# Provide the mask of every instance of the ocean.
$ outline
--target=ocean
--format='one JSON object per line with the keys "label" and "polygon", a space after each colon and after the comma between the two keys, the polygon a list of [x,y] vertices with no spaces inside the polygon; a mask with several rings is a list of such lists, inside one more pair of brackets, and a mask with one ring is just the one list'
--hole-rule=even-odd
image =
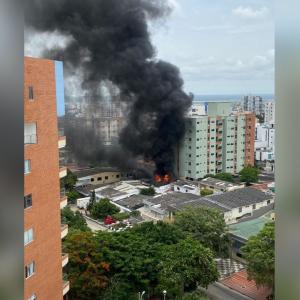
{"label": "ocean", "polygon": [[[233,95],[194,95],[194,102],[211,102],[209,101],[216,102],[228,101],[231,102],[241,102],[242,96],[245,96],[240,94],[235,94]],[[274,101],[274,94],[258,94],[259,97],[260,95],[263,99],[263,101]]]}

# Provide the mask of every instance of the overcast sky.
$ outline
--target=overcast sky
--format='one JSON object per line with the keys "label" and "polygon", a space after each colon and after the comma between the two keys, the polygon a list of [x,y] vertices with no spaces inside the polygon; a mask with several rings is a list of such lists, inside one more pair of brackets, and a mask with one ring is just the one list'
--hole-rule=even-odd
{"label": "overcast sky", "polygon": [[173,13],[165,22],[163,26],[156,25],[152,30],[152,40],[158,51],[158,57],[176,64],[181,70],[182,76],[185,82],[185,90],[197,94],[217,94],[274,93],[274,3],[270,0],[170,0],[175,8]]}
{"label": "overcast sky", "polygon": [[[174,9],[172,14],[163,22],[156,23],[151,26],[152,40],[157,50],[157,56],[178,66],[184,79],[186,92],[191,92],[195,94],[251,94],[274,93],[274,4],[272,0],[165,0],[172,3]],[[25,34],[25,55],[34,56],[39,56],[40,49],[55,44],[63,44],[68,40],[56,34],[51,36],[47,34],[37,35],[32,34],[29,39]]]}

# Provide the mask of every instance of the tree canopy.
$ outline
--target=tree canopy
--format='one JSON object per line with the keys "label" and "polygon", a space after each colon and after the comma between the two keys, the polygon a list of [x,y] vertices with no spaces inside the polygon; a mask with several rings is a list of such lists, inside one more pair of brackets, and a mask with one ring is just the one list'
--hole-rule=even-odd
{"label": "tree canopy", "polygon": [[150,188],[144,188],[140,190],[140,194],[145,195],[151,196],[155,195],[155,189],[152,187],[148,187]]}
{"label": "tree canopy", "polygon": [[201,196],[205,196],[213,194],[213,190],[206,188],[203,189],[202,188],[200,192]]}
{"label": "tree canopy", "polygon": [[74,185],[75,185],[77,180],[77,176],[71,171],[68,168],[67,171],[67,175],[63,178],[61,179],[61,183],[66,189],[67,190],[69,191],[73,189]]}
{"label": "tree canopy", "polygon": [[246,185],[250,185],[250,183],[253,183],[258,182],[258,178],[259,170],[255,167],[249,166],[244,168],[239,172],[240,176],[240,179],[241,181],[246,183]]}
{"label": "tree canopy", "polygon": [[102,219],[109,215],[113,215],[120,212],[120,209],[115,205],[110,202],[109,199],[104,198],[102,199],[101,199],[97,202],[94,203],[90,210],[92,217],[96,219]]}
{"label": "tree canopy", "polygon": [[221,211],[203,206],[204,207],[189,207],[175,214],[175,225],[179,227],[184,233],[190,234],[196,239],[203,245],[209,248],[216,254],[223,255],[227,255],[228,251],[228,238],[227,229],[223,214]]}
{"label": "tree canopy", "polygon": [[274,281],[275,259],[275,223],[271,222],[266,224],[262,230],[255,236],[250,237],[248,241],[245,246],[241,249],[245,258],[247,261],[247,271],[250,279],[254,279],[257,285],[264,285],[274,289]]}
{"label": "tree canopy", "polygon": [[61,212],[61,219],[62,223],[67,224],[68,224],[69,228],[71,229],[69,230],[76,229],[83,231],[90,231],[89,227],[88,227],[86,222],[84,218],[80,213],[81,212],[77,211],[74,213],[69,207],[65,207]]}
{"label": "tree canopy", "polygon": [[[195,291],[198,285],[205,286],[217,280],[218,275],[212,251],[190,236],[188,238],[175,224],[145,222],[130,229],[119,232],[104,232],[100,231],[96,233],[72,231],[68,236],[65,246],[67,252],[71,253],[69,257],[70,265],[67,269],[71,283],[71,290],[70,299],[79,300],[95,299],[124,300],[137,299],[137,292],[145,290],[148,296],[161,295],[162,289],[168,289],[168,295],[176,295],[175,299],[181,299],[185,292]],[[89,277],[93,277],[90,283],[86,281]]]}

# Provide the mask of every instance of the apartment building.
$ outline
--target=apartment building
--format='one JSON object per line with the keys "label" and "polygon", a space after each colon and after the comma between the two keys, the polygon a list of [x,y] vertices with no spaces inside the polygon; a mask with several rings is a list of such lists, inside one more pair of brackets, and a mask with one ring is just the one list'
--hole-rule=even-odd
{"label": "apartment building", "polygon": [[67,205],[67,199],[60,189],[60,179],[66,176],[67,169],[59,164],[59,149],[65,146],[67,139],[63,136],[59,136],[58,129],[57,117],[64,113],[63,62],[25,57],[24,62],[24,191],[24,300],[62,300],[69,290],[69,282],[64,279],[63,268],[68,263],[68,255],[62,252],[62,240],[68,232],[68,226],[61,224],[60,209]]}
{"label": "apartment building", "polygon": [[248,111],[253,113],[256,115],[263,116],[264,114],[264,107],[263,103],[262,98],[261,96],[252,96],[248,95],[242,97],[243,107],[244,111]]}
{"label": "apartment building", "polygon": [[268,124],[274,124],[275,122],[275,103],[274,101],[264,102],[264,122]]}
{"label": "apartment building", "polygon": [[257,124],[256,126],[255,141],[255,159],[258,161],[273,161],[275,158],[275,131],[274,124]]}
{"label": "apartment building", "polygon": [[255,128],[255,115],[251,113],[244,113],[230,114],[230,103],[208,103],[208,114],[205,116],[191,116],[186,119],[186,133],[184,138],[179,147],[177,166],[177,172],[179,177],[193,180],[198,180],[209,174],[214,174],[222,172],[226,172],[234,174],[238,172],[248,165],[254,165],[254,150]]}

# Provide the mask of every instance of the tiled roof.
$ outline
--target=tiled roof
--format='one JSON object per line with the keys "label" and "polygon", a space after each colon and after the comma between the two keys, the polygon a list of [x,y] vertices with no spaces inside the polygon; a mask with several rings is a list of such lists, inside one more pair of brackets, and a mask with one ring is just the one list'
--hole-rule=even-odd
{"label": "tiled roof", "polygon": [[229,208],[236,208],[251,205],[253,204],[262,202],[266,200],[273,199],[273,195],[272,195],[250,187],[246,187],[246,188],[239,189],[221,194],[217,195],[215,195],[204,197],[208,199],[212,200],[220,204],[222,204]]}
{"label": "tiled roof", "polygon": [[265,300],[268,295],[270,295],[271,291],[271,290],[265,287],[257,288],[255,281],[251,280],[251,281],[247,279],[247,274],[246,270],[242,270],[242,271],[235,273],[232,275],[222,280],[220,280],[220,283],[238,292],[255,300]]}

